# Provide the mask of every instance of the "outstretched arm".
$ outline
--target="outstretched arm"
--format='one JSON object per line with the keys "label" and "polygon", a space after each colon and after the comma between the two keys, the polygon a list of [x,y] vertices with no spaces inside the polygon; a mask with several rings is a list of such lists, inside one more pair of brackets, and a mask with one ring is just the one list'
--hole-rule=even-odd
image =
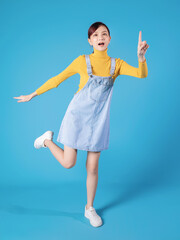
{"label": "outstretched arm", "polygon": [[12,97],[15,99],[19,99],[18,103],[19,102],[27,102],[31,100],[32,98],[45,92],[51,89],[56,87],[62,82],[69,77],[77,73],[78,73],[79,61],[81,57],[81,55],[73,61],[65,70],[58,75],[52,78],[47,81],[39,88],[34,92],[28,95],[21,95],[18,97]]}
{"label": "outstretched arm", "polygon": [[77,73],[78,73],[79,62],[81,55],[75,59],[66,69],[59,74],[57,76],[53,77],[47,81],[40,87],[34,92],[38,93],[36,94],[39,95],[53,88],[58,87],[60,83],[61,83],[68,78],[73,75]]}

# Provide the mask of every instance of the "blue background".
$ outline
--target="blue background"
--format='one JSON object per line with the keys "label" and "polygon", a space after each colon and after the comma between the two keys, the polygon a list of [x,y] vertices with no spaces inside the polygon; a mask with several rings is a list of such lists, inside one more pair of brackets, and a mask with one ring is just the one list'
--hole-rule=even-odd
{"label": "blue background", "polygon": [[[0,1],[1,36],[0,40],[1,62],[1,128],[0,207],[0,239],[4,240],[47,239],[94,239],[153,240],[180,239],[179,223],[180,219],[180,160],[180,143],[179,136],[180,132],[179,95],[180,88],[178,71],[179,61],[179,2],[174,0],[170,1],[87,1],[42,1]],[[30,102],[18,103],[13,97],[32,93],[50,78],[59,74],[79,55],[92,53],[92,48],[87,41],[87,32],[90,25],[97,21],[102,21],[109,27],[112,39],[108,48],[108,55],[122,59],[134,67],[138,67],[137,48],[139,31],[142,30],[142,41],[146,40],[150,46],[145,55],[148,68],[148,77],[142,79],[129,76],[119,76],[115,82],[111,105],[110,145],[108,150],[102,151],[99,162],[99,180],[94,202],[94,206],[103,219],[104,225],[99,228],[93,228],[83,216],[86,202],[86,162],[87,152],[78,150],[77,163],[72,169],[64,169],[47,148],[35,149],[33,145],[36,138],[48,130],[54,131],[54,142],[62,147],[56,140],[61,122],[70,101],[78,89],[79,81],[78,73],[67,79],[56,88],[34,98]]]}

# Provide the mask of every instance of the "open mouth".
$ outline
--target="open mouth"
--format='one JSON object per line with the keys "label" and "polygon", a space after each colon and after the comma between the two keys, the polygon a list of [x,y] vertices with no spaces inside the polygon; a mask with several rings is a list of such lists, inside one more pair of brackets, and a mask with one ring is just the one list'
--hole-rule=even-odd
{"label": "open mouth", "polygon": [[98,43],[98,45],[103,46],[104,44],[105,43],[102,42]]}

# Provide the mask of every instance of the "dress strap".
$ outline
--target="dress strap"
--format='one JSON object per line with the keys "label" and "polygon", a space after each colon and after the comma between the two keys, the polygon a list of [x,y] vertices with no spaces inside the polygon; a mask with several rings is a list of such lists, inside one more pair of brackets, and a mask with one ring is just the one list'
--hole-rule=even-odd
{"label": "dress strap", "polygon": [[89,55],[85,55],[87,67],[87,71],[88,75],[92,75],[92,70],[90,60]]}
{"label": "dress strap", "polygon": [[[85,55],[86,62],[87,66],[87,71],[88,75],[92,75],[92,70],[91,66],[90,59],[89,55]],[[115,65],[116,63],[115,58],[111,57],[111,66],[110,75],[113,76],[115,69]]]}
{"label": "dress strap", "polygon": [[111,57],[111,66],[110,75],[113,76],[115,69],[115,67],[116,63],[115,58]]}

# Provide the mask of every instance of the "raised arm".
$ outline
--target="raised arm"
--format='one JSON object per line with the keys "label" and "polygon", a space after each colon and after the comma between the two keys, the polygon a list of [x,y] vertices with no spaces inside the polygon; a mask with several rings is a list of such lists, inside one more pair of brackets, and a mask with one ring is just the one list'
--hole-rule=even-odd
{"label": "raised arm", "polygon": [[147,62],[146,64],[145,54],[149,46],[146,42],[147,41],[142,41],[142,37],[141,39],[142,34],[140,30],[139,35],[138,46],[137,50],[138,62],[138,68],[134,67],[130,65],[126,62],[124,60],[120,60],[119,76],[120,75],[127,75],[140,78],[144,78],[147,77],[148,73]]}
{"label": "raised arm", "polygon": [[138,64],[139,64],[138,68],[134,67],[130,65],[126,62],[123,60],[119,60],[121,61],[120,64],[119,75],[127,75],[140,78],[144,78],[147,77],[148,73],[148,70],[146,60],[144,62],[140,62],[138,59]]}

